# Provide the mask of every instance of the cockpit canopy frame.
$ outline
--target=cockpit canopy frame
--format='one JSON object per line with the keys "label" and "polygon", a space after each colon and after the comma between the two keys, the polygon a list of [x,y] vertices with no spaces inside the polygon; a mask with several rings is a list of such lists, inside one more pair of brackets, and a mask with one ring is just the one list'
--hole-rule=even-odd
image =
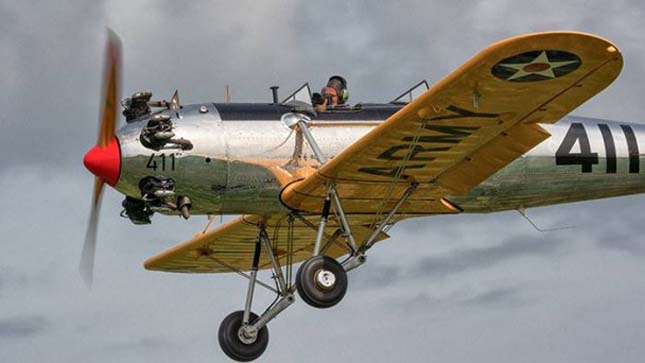
{"label": "cockpit canopy frame", "polygon": [[424,79],[411,87],[393,100],[388,103],[393,104],[404,105],[409,103],[422,94],[426,92],[429,88],[428,82]]}
{"label": "cockpit canopy frame", "polygon": [[310,105],[312,104],[312,95],[310,87],[308,81],[301,86],[280,102],[282,104],[286,104],[293,101],[299,101],[304,102]]}

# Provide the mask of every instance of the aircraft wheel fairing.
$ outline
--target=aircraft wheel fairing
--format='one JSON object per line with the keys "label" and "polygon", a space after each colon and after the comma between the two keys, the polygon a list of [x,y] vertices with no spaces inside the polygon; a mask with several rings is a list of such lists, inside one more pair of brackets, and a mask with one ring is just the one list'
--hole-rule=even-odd
{"label": "aircraft wheel fairing", "polygon": [[[245,362],[252,361],[260,357],[263,353],[268,345],[269,335],[267,327],[265,326],[258,330],[254,337],[245,336],[241,328],[244,314],[244,311],[237,311],[228,315],[222,322],[219,328],[218,336],[219,344],[226,355],[232,359],[241,362]],[[257,314],[251,313],[249,322],[252,322],[258,319]]]}
{"label": "aircraft wheel fairing", "polygon": [[321,308],[328,308],[336,305],[342,300],[347,290],[348,284],[347,276],[345,271],[341,264],[334,259],[327,256],[316,256],[304,262],[297,271],[295,284],[298,292],[301,298],[308,304],[314,307]]}

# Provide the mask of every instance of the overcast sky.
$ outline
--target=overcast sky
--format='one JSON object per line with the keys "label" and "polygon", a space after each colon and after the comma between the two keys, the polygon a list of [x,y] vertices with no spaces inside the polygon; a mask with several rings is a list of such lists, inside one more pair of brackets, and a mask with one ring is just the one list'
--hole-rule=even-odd
{"label": "overcast sky", "polygon": [[[94,289],[86,291],[76,271],[90,205],[92,176],[82,168],[82,156],[96,139],[102,57],[107,25],[122,37],[124,58],[124,94],[149,89],[159,98],[168,98],[177,87],[184,103],[223,100],[225,83],[231,83],[234,101],[270,101],[269,85],[279,84],[282,96],[308,80],[318,90],[331,74],[341,73],[349,80],[351,101],[387,101],[421,79],[439,80],[489,43],[522,33],[545,30],[579,30],[598,34],[615,42],[623,51],[626,65],[616,83],[573,113],[580,115],[640,122],[645,75],[644,6],[641,1],[536,1],[532,0],[367,2],[363,1],[111,1],[98,6],[96,1],[57,1],[39,2],[0,0],[0,200],[0,362],[142,362],[213,362],[226,360],[217,343],[217,327],[226,314],[242,308],[246,281],[231,275],[195,276],[144,271],[142,260],[194,235],[206,222],[204,217],[184,222],[176,218],[155,216],[152,226],[137,227],[119,217],[121,196],[107,189],[102,210]],[[366,266],[350,274],[350,289],[343,303],[331,310],[316,310],[299,302],[270,324],[271,339],[264,362],[393,361],[480,362],[641,362],[645,353],[645,215],[642,196],[529,210],[540,227],[575,225],[576,229],[540,234],[516,213],[426,218],[401,223],[390,232],[393,238],[374,249]],[[274,297],[266,293],[256,300],[257,311]]]}

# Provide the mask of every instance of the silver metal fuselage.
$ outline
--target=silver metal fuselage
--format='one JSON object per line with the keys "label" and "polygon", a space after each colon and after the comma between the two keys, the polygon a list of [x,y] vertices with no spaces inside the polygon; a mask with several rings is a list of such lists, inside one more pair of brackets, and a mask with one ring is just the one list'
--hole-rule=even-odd
{"label": "silver metal fuselage", "polygon": [[[142,198],[138,182],[148,175],[175,179],[177,195],[188,196],[192,201],[192,214],[268,214],[288,211],[279,198],[283,185],[276,174],[276,166],[286,165],[293,157],[298,139],[293,132],[279,121],[282,113],[291,112],[289,108],[278,105],[249,106],[242,104],[209,104],[185,105],[177,115],[168,111],[163,112],[172,115],[175,135],[190,141],[195,146],[189,151],[174,149],[154,151],[141,146],[138,135],[148,119],[131,123],[116,132],[121,150],[121,175],[115,189],[131,198]],[[464,196],[446,196],[467,213],[484,213],[635,194],[645,192],[645,177],[642,162],[645,145],[645,125],[568,116],[555,124],[542,126],[552,134],[550,138],[504,168]],[[359,139],[400,107],[389,105],[364,105],[363,110],[371,110],[367,119],[356,119],[357,114],[339,113],[313,123],[311,129],[325,156],[331,158]],[[316,165],[310,147],[304,141],[299,162]]]}

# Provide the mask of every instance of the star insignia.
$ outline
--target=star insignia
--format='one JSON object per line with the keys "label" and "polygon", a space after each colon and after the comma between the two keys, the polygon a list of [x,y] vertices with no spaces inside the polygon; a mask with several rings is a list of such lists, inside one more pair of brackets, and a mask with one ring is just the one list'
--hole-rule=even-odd
{"label": "star insignia", "polygon": [[576,55],[561,51],[535,51],[525,53],[505,59],[498,63],[492,70],[494,75],[499,78],[509,81],[523,82],[553,79],[562,76],[571,72],[579,67],[581,63],[580,59]]}

